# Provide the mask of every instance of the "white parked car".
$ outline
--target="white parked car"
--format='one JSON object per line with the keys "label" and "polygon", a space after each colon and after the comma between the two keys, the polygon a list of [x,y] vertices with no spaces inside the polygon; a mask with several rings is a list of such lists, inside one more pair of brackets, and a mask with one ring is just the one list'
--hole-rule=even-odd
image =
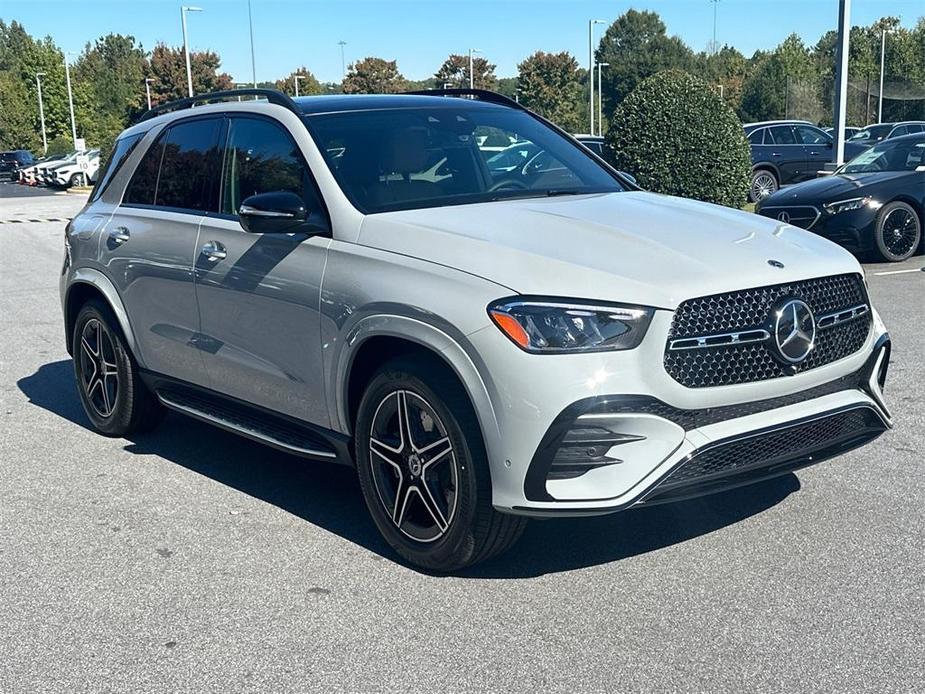
{"label": "white parked car", "polygon": [[95,183],[100,164],[100,150],[96,149],[87,151],[85,161],[78,155],[61,164],[45,169],[46,183],[53,186],[62,187],[74,187],[82,183],[89,184]]}

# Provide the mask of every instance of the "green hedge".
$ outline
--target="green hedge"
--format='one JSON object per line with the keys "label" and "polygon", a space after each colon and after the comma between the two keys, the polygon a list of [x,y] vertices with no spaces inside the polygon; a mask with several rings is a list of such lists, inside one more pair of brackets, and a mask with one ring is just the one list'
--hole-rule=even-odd
{"label": "green hedge", "polygon": [[665,70],[645,79],[624,99],[615,112],[607,137],[616,157],[617,167],[634,175],[641,186],[647,190],[701,200],[739,208],[745,203],[751,172],[750,148],[736,114],[705,82],[681,70]]}

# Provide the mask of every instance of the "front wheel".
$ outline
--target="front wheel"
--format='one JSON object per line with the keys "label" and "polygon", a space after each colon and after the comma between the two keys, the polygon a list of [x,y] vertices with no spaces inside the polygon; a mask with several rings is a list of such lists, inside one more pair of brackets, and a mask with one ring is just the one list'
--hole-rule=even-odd
{"label": "front wheel", "polygon": [[922,228],[920,220],[915,210],[909,204],[899,201],[886,204],[879,212],[874,229],[876,248],[881,259],[890,262],[899,262],[912,256],[919,247],[922,241]]}
{"label": "front wheel", "polygon": [[764,169],[760,169],[753,172],[750,185],[749,194],[749,200],[754,203],[758,202],[769,196],[778,190],[779,186],[777,179],[771,171]]}
{"label": "front wheel", "polygon": [[368,508],[382,536],[405,559],[428,570],[451,571],[477,563],[506,550],[519,538],[527,522],[524,518],[499,513],[492,507],[489,465],[477,420],[465,393],[451,372],[440,364],[419,360],[401,359],[384,366],[373,376],[362,398],[356,420],[355,452],[360,484]]}

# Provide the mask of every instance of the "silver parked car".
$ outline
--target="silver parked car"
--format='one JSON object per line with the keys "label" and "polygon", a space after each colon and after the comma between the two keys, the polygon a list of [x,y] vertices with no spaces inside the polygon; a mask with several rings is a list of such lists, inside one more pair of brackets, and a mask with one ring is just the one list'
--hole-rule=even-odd
{"label": "silver parked car", "polygon": [[[498,554],[517,540],[529,516],[600,514],[712,492],[801,468],[869,442],[891,425],[882,394],[889,359],[890,339],[867,295],[860,266],[850,254],[823,238],[777,220],[684,199],[644,193],[563,131],[502,96],[476,90],[447,90],[426,95],[322,96],[292,100],[276,91],[244,89],[161,106],[121,134],[86,208],[68,225],[61,285],[66,331],[81,402],[92,424],[103,434],[122,437],[155,426],[166,407],[309,459],[355,465],[367,507],[383,536],[401,556],[421,567],[451,571]],[[479,144],[489,140],[533,144],[543,165],[490,168]],[[256,93],[265,101],[204,103]]]}

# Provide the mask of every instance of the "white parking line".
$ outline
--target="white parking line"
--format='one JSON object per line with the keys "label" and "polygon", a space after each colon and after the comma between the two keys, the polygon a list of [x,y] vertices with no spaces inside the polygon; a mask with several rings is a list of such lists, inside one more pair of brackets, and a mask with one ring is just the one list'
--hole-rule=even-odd
{"label": "white parking line", "polygon": [[873,273],[874,275],[879,276],[883,276],[900,274],[916,272],[925,271],[925,268],[912,268],[914,269],[909,269],[890,271]]}

